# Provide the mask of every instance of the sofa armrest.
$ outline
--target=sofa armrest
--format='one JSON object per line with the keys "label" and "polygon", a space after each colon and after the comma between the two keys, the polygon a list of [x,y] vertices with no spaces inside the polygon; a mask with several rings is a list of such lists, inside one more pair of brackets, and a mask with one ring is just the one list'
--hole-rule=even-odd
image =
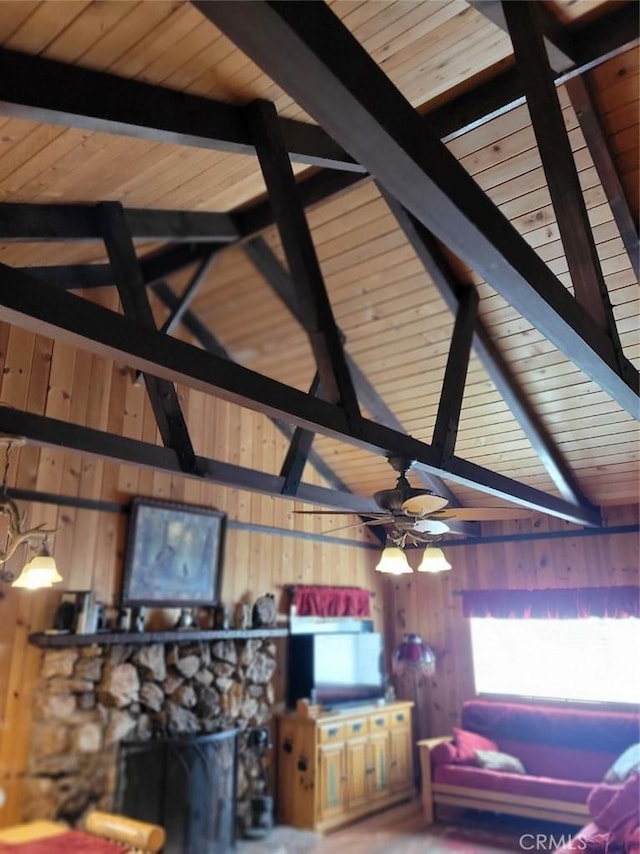
{"label": "sofa armrest", "polygon": [[438,745],[442,743],[451,741],[451,735],[418,740],[417,745],[419,750],[421,777],[421,797],[426,824],[429,825],[433,823],[434,819],[434,809],[432,791],[431,760],[431,751]]}

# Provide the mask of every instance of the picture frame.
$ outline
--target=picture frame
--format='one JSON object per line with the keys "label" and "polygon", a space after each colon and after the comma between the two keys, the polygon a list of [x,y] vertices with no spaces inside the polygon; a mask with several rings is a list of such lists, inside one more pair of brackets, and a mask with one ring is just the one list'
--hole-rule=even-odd
{"label": "picture frame", "polygon": [[219,603],[226,514],[217,510],[199,506],[136,497],[132,502],[128,530],[121,604],[126,607],[148,606],[171,607],[212,606]]}

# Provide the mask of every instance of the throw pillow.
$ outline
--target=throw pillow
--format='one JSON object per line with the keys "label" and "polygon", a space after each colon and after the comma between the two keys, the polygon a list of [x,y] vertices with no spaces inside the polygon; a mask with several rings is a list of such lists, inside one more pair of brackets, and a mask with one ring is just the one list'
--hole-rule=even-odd
{"label": "throw pillow", "polygon": [[489,750],[475,750],[475,756],[478,764],[483,768],[488,770],[506,772],[518,774],[527,774],[526,770],[520,759],[511,755],[502,752]]}
{"label": "throw pillow", "polygon": [[605,775],[604,782],[613,783],[624,782],[630,774],[636,771],[640,771],[640,742],[632,745],[623,752],[614,763]]}
{"label": "throw pillow", "polygon": [[475,756],[475,751],[480,750],[497,751],[498,745],[490,739],[473,732],[454,727],[453,730],[454,740],[457,750],[457,756],[455,762],[463,764],[477,764],[477,760]]}

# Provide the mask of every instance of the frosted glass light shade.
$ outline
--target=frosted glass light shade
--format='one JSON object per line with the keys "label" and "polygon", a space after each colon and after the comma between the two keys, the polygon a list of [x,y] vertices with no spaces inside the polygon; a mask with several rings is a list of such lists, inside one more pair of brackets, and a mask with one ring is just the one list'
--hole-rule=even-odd
{"label": "frosted glass light shade", "polygon": [[438,547],[432,546],[428,546],[425,550],[422,560],[418,568],[418,572],[425,572],[436,573],[453,569],[451,565],[446,558],[442,550]]}
{"label": "frosted glass light shade", "polygon": [[397,575],[409,573],[413,571],[408,562],[406,555],[402,549],[396,546],[387,546],[383,551],[380,560],[375,569],[379,572],[389,574]]}
{"label": "frosted glass light shade", "polygon": [[63,580],[57,569],[54,558],[49,553],[46,545],[43,545],[42,550],[31,559],[24,567],[20,575],[12,584],[13,587],[31,589],[35,589],[51,587],[53,583],[57,583]]}

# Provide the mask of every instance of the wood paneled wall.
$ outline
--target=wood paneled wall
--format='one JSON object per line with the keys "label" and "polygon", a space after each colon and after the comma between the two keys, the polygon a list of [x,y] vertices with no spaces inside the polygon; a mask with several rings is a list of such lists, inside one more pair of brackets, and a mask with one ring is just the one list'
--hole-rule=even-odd
{"label": "wood paneled wall", "polygon": [[[638,532],[552,539],[540,538],[541,533],[575,528],[548,517],[536,517],[530,521],[484,525],[486,535],[515,534],[531,534],[533,538],[515,541],[450,547],[443,543],[443,549],[453,567],[451,571],[436,575],[422,574],[406,575],[386,582],[384,597],[386,642],[388,650],[402,640],[403,632],[419,632],[437,653],[437,674],[417,683],[418,737],[445,735],[458,723],[462,703],[475,695],[468,619],[462,618],[462,602],[456,591],[495,588],[515,588],[532,589],[638,584]],[[638,505],[606,508],[605,523],[608,527],[638,525]],[[414,699],[415,687],[408,676],[397,687],[399,697]],[[417,553],[409,559],[415,567],[420,557]]]}
{"label": "wood paneled wall", "polygon": [[[131,370],[0,323],[0,403],[149,441],[156,441],[156,427],[143,385],[134,385]],[[303,506],[292,501],[244,492],[62,451],[28,446],[11,448],[8,486],[127,504],[133,495],[142,495],[220,508],[229,519],[317,535],[344,524],[344,517],[295,516],[292,511]],[[378,552],[352,543],[370,544],[367,534],[355,530],[336,535],[346,539],[343,544],[229,528],[226,537],[221,598],[225,603],[250,602],[268,590],[280,596],[286,586],[297,583],[319,583],[360,586],[381,593],[379,578],[373,571]],[[29,633],[51,626],[60,591],[19,591],[1,584],[0,613],[0,784],[7,801],[0,809],[0,826],[20,820],[20,780],[29,755],[30,695],[39,671],[40,652],[26,642]],[[30,527],[43,521],[56,530],[51,547],[65,582],[59,588],[71,590],[94,589],[105,603],[118,602],[126,537],[127,517],[123,514],[18,502]],[[186,389],[178,390],[197,453],[277,474],[288,444],[268,418]],[[23,545],[6,567],[19,573],[28,553]],[[89,295],[115,309],[115,294],[106,290]],[[326,486],[313,469],[307,466],[303,480]],[[377,621],[381,626],[381,597],[373,598]],[[0,516],[0,542],[4,542],[4,521]],[[0,465],[4,465],[4,450],[0,450]]]}

